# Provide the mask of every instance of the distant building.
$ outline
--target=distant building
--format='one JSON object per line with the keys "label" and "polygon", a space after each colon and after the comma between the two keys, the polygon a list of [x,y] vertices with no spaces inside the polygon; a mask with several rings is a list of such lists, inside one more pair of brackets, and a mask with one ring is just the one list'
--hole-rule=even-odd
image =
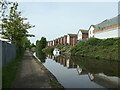
{"label": "distant building", "polygon": [[63,38],[65,37],[60,37],[60,45],[63,45]]}
{"label": "distant building", "polygon": [[80,29],[77,34],[77,40],[80,41],[84,39],[87,39],[88,37],[88,30]]}
{"label": "distant building", "polygon": [[67,44],[71,46],[73,46],[77,44],[77,34],[68,34],[67,37]]}
{"label": "distant building", "polygon": [[67,45],[67,35],[64,35],[63,40],[63,45]]}
{"label": "distant building", "polygon": [[[93,26],[95,27],[91,26],[89,29],[89,38],[92,37],[99,38],[100,39],[115,38],[119,37],[118,34],[119,32],[120,34],[120,28],[119,30],[120,26],[120,19],[119,21],[120,15],[117,16],[111,19],[107,19],[100,23],[96,25]],[[91,34],[90,32],[91,30]]]}
{"label": "distant building", "polygon": [[94,37],[94,33],[93,32],[95,28],[95,25],[91,25],[88,30],[88,38]]}

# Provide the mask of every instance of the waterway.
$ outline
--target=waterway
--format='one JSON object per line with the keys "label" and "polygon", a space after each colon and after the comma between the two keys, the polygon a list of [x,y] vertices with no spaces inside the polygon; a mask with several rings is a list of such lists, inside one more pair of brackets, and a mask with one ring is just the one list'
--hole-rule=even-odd
{"label": "waterway", "polygon": [[47,55],[44,53],[40,53],[42,54],[33,55],[37,56],[38,60],[43,63],[43,64],[57,79],[64,87],[65,88],[116,88],[120,87],[120,82],[119,84],[120,78],[120,74],[118,72],[118,66],[120,63],[120,62],[116,61],[104,60],[91,59],[87,57],[83,57],[77,56],[78,57],[72,56],[63,56],[65,55],[56,56],[48,54]]}

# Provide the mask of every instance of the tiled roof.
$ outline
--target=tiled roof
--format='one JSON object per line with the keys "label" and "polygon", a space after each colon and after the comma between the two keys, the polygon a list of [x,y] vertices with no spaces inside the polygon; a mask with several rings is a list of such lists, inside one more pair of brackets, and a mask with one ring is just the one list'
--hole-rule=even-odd
{"label": "tiled roof", "polygon": [[78,34],[76,34],[69,34],[67,35],[74,36]]}
{"label": "tiled roof", "polygon": [[83,33],[88,33],[88,30],[82,29],[78,30],[81,31]]}
{"label": "tiled roof", "polygon": [[103,28],[109,26],[114,25],[119,23],[120,25],[120,20],[117,19],[120,18],[120,15],[119,15],[115,17],[110,19],[107,19],[98,24],[95,25],[95,30]]}

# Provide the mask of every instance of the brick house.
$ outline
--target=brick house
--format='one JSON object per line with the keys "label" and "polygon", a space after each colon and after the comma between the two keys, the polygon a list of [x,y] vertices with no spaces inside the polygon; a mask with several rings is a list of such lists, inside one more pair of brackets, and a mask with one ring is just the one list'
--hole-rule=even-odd
{"label": "brick house", "polygon": [[67,44],[71,46],[73,46],[77,44],[77,34],[68,34],[67,37]]}
{"label": "brick house", "polygon": [[120,26],[120,19],[119,21],[120,15],[117,16],[111,19],[107,19],[98,24],[94,25],[93,32],[94,33],[91,33],[89,31],[89,36],[91,36],[91,34],[94,34],[92,35],[96,38],[103,39],[111,38],[115,38],[119,37],[118,34],[119,32],[120,34],[120,28],[119,30]]}
{"label": "brick house", "polygon": [[67,45],[67,35],[64,35],[63,40],[63,45]]}
{"label": "brick house", "polygon": [[88,37],[88,30],[86,30],[80,29],[77,34],[77,40],[79,41],[85,39],[89,38]]}

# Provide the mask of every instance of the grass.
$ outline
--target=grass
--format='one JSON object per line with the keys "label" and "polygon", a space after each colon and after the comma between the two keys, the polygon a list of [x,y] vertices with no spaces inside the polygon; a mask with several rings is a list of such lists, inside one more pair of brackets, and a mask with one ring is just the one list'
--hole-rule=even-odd
{"label": "grass", "polygon": [[24,50],[22,49],[18,51],[16,58],[12,60],[4,66],[3,65],[2,72],[2,88],[11,88],[11,86],[15,78],[16,74],[21,62],[22,56],[23,58]]}

